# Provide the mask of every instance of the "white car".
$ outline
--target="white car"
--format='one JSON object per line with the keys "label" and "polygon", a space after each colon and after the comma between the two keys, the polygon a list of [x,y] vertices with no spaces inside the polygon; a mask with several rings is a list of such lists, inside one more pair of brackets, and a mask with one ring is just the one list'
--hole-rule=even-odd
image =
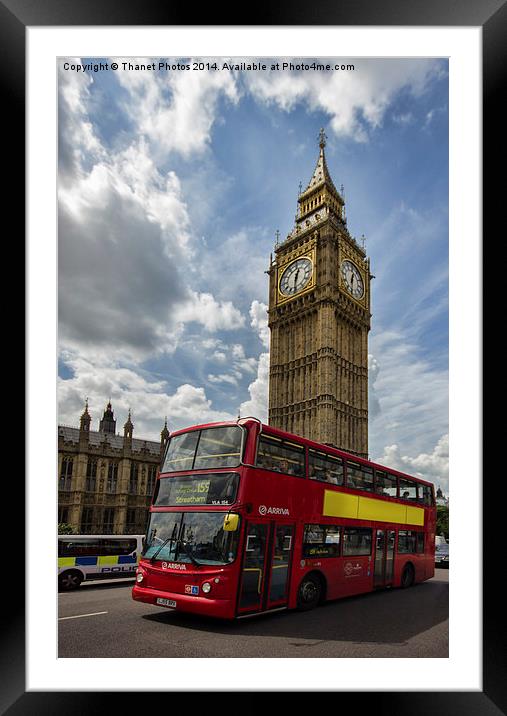
{"label": "white car", "polygon": [[435,553],[435,565],[444,568],[449,566],[449,543],[441,543],[436,546]]}

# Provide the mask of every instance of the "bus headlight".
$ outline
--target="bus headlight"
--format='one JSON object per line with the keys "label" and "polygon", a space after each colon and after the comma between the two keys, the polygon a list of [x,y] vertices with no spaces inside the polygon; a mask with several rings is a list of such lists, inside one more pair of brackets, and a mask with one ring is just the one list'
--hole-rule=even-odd
{"label": "bus headlight", "polygon": [[211,584],[208,582],[204,582],[201,588],[204,593],[207,594],[211,591]]}
{"label": "bus headlight", "polygon": [[139,571],[138,570],[136,577],[136,579],[137,583],[141,583],[143,581],[144,577],[144,576],[143,572]]}

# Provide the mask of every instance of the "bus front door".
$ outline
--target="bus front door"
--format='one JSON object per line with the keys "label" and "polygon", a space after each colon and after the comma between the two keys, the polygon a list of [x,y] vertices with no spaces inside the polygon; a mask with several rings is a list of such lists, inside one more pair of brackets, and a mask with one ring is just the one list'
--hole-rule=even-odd
{"label": "bus front door", "polygon": [[273,544],[271,556],[270,575],[269,585],[265,609],[274,608],[284,606],[288,600],[288,594],[289,580],[293,547],[294,525],[289,525],[276,524],[272,526],[273,532]]}
{"label": "bus front door", "polygon": [[392,583],[393,579],[394,556],[395,534],[395,530],[390,530],[376,529],[375,553],[374,574],[374,587],[384,587]]}
{"label": "bus front door", "polygon": [[246,526],[241,582],[238,609],[238,614],[256,612],[283,606],[288,602],[288,586],[293,545],[294,526],[276,523],[258,522],[249,522]]}

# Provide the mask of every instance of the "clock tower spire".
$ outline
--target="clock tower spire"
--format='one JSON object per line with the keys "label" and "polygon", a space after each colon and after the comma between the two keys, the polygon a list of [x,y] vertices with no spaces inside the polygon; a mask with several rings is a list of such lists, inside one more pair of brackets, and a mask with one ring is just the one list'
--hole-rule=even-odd
{"label": "clock tower spire", "polygon": [[270,267],[269,322],[271,337],[269,393],[269,423],[276,427],[367,457],[368,453],[367,361],[370,320],[370,270],[365,251],[350,234],[347,227],[343,194],[336,189],[328,168],[325,154],[326,136],[322,128],[318,136],[319,156],[308,186],[298,195],[298,208],[294,228],[275,249],[275,258]]}

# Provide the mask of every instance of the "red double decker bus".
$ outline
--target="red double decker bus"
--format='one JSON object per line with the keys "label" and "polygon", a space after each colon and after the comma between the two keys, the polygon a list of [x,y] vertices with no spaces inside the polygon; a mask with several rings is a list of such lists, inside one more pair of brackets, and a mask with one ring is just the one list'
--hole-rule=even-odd
{"label": "red double decker bus", "polygon": [[344,452],[267,426],[253,417],[232,422],[199,425],[172,433],[153,497],[144,545],[132,594],[135,600],[186,612],[232,619],[285,608],[309,609],[325,601],[388,587],[406,587],[433,577],[436,512],[433,484]]}

